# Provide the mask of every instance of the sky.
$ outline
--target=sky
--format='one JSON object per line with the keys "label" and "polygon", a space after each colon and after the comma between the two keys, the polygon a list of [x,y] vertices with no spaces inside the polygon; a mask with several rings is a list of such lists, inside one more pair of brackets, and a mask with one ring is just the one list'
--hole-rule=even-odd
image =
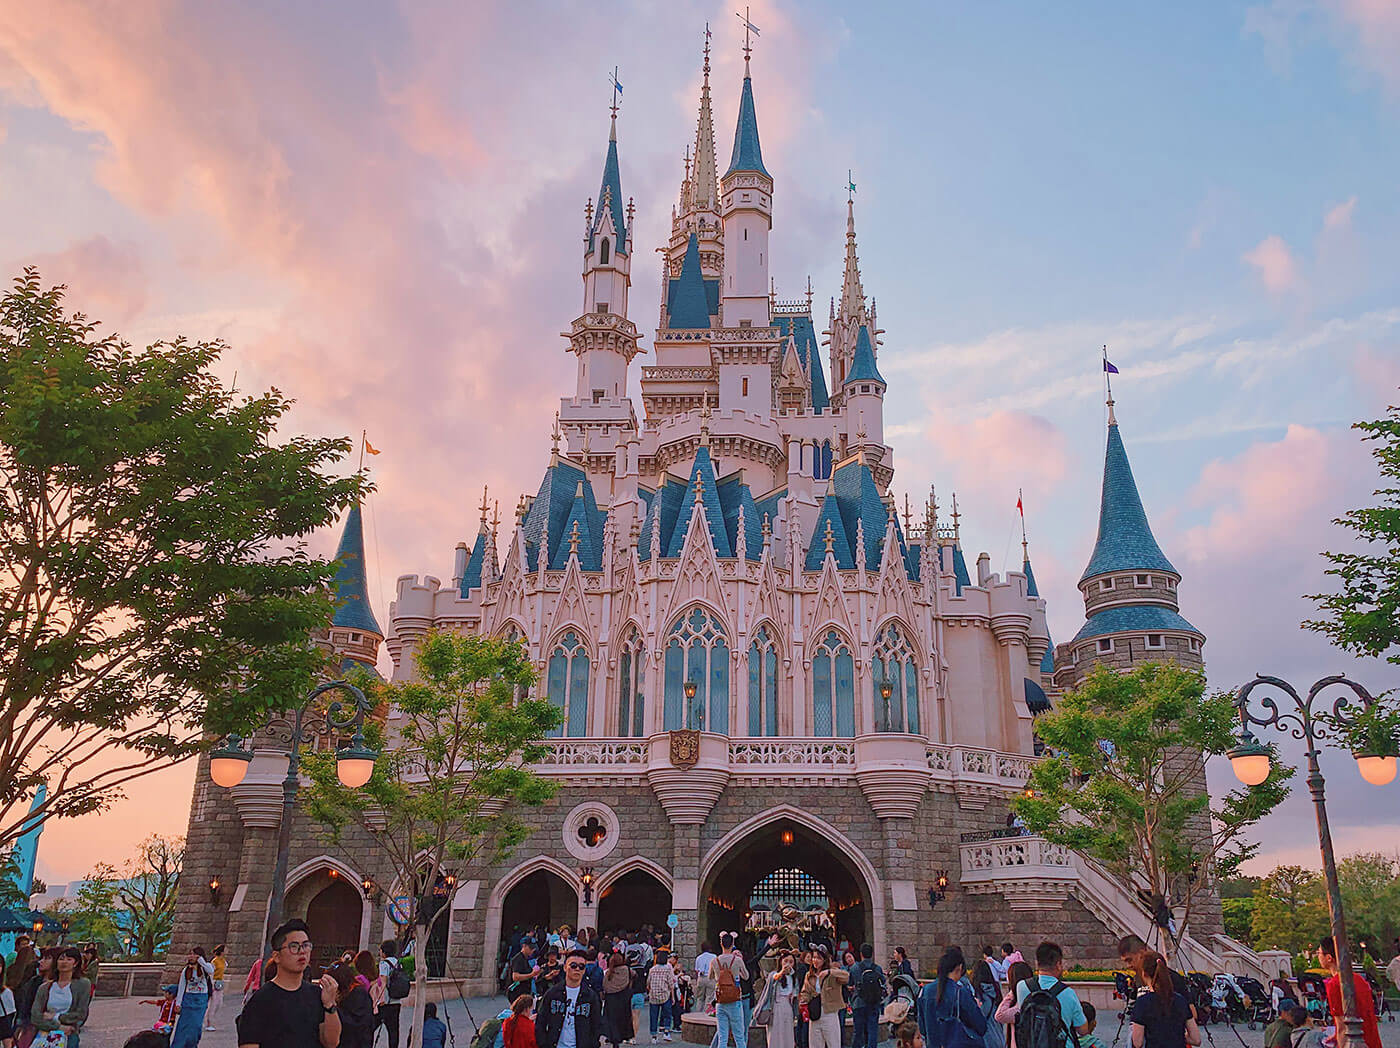
{"label": "sky", "polygon": [[[1400,684],[1398,667],[1348,657],[1298,627],[1326,582],[1319,551],[1347,543],[1331,521],[1378,486],[1373,463],[1350,423],[1382,414],[1400,383],[1400,4],[1397,0],[1205,0],[1167,5],[763,2],[752,4],[754,89],[766,165],[775,178],[773,266],[779,297],[796,297],[810,274],[820,307],[840,289],[847,171],[853,172],[862,273],[886,332],[880,354],[897,493],[958,492],[968,559],[986,549],[996,571],[1019,567],[1017,492],[1023,489],[1031,551],[1054,638],[1068,639],[1083,620],[1076,583],[1094,541],[1104,436],[1101,346],[1117,365],[1117,416],[1158,541],[1182,574],[1182,613],[1205,633],[1210,683],[1228,689],[1263,670],[1305,686],[1326,673],[1347,672],[1377,691]],[[377,491],[366,507],[372,599],[382,624],[400,574],[450,576],[454,544],[474,537],[483,484],[509,519],[521,492],[534,492],[547,461],[549,421],[576,372],[559,334],[580,311],[583,206],[598,190],[614,66],[625,89],[618,126],[623,192],[637,203],[631,317],[650,338],[658,311],[659,260],[695,122],[704,27],[713,29],[716,132],[721,165],[727,159],[742,71],[742,29],[730,3],[397,3],[0,2],[0,261],[8,278],[28,264],[70,287],[69,302],[138,345],[179,335],[227,342],[220,373],[246,391],[275,386],[298,400],[290,426],[313,434],[370,434]],[[146,832],[183,833],[192,767],[145,779],[108,813],[47,827],[39,871],[53,884],[129,855]],[[1400,834],[1400,787],[1365,787],[1344,753],[1324,755],[1338,851],[1391,850]],[[1318,860],[1313,816],[1303,787],[1260,827],[1260,866]],[[1227,766],[1210,769],[1217,788],[1232,782]],[[330,555],[335,534],[312,540]]]}

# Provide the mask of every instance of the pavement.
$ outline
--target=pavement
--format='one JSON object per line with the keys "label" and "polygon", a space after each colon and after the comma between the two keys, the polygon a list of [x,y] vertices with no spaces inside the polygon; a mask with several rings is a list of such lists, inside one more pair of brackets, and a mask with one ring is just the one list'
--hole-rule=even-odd
{"label": "pavement", "polygon": [[[89,1020],[81,1039],[82,1048],[121,1048],[126,1038],[135,1032],[149,1028],[157,1013],[156,1006],[140,1004],[136,998],[99,998],[92,1003]],[[482,1022],[501,1011],[506,1003],[503,997],[453,999],[439,1005],[439,1014],[446,1017],[450,1027],[449,1046],[469,1048],[476,1027],[473,1021]],[[1201,1048],[1263,1048],[1263,1027],[1250,1031],[1244,1026],[1211,1025],[1205,1028],[1208,1035]],[[1130,1048],[1126,1026],[1115,1041],[1119,1013],[1100,1011],[1100,1021],[1096,1034],[1107,1048]],[[204,1033],[200,1048],[237,1048],[232,1021],[235,1011],[225,1011],[216,1031]],[[1383,1020],[1380,1025],[1383,1048],[1400,1048],[1400,1022]],[[403,1011],[403,1048],[406,1043],[411,1011],[406,1005]],[[385,1033],[378,1033],[376,1048],[385,1048]],[[646,1036],[638,1039],[638,1048],[644,1048],[650,1041]]]}

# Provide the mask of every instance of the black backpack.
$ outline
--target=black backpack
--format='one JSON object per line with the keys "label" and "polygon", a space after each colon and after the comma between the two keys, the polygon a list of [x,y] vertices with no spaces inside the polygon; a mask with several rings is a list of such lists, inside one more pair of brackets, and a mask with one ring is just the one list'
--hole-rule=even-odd
{"label": "black backpack", "polygon": [[867,1005],[879,1005],[884,998],[884,979],[880,969],[871,962],[865,962],[857,983],[857,991],[861,1000]]}
{"label": "black backpack", "polygon": [[412,988],[410,980],[401,965],[396,960],[391,963],[391,971],[388,978],[386,990],[390,1001],[400,1001],[408,997]]}
{"label": "black backpack", "polygon": [[1058,997],[1066,988],[1066,984],[1058,979],[1050,988],[1042,988],[1037,978],[1025,982],[1030,991],[1021,1005],[1015,1024],[1015,1043],[1018,1048],[1078,1048],[1077,1034],[1065,1025]]}

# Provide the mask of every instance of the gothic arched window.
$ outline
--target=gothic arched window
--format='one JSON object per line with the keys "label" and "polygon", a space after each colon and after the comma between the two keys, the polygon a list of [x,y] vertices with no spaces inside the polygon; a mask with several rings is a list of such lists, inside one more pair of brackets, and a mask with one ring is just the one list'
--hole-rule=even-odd
{"label": "gothic arched window", "polygon": [[754,633],[748,652],[748,734],[753,737],[778,735],[778,711],[777,688],[778,659],[776,645],[767,626],[762,626]]}
{"label": "gothic arched window", "polygon": [[565,711],[565,721],[562,729],[556,729],[550,733],[551,737],[565,736],[580,737],[587,735],[588,709],[588,695],[590,664],[588,653],[576,631],[571,629],[562,634],[551,655],[547,667],[547,692],[550,703]]}
{"label": "gothic arched window", "polygon": [[[912,648],[903,634],[893,623],[881,630],[876,639],[871,668],[874,731],[919,733],[917,665]],[[882,687],[887,681],[890,686],[890,697],[887,701],[882,694]]]}
{"label": "gothic arched window", "polygon": [[643,696],[644,674],[644,644],[639,632],[633,627],[623,645],[619,659],[619,676],[618,735],[625,737],[630,736],[641,737],[644,733],[644,701]]}
{"label": "gothic arched window", "polygon": [[[529,647],[525,640],[524,636],[514,622],[508,625],[501,639],[507,643],[520,644],[528,657]],[[514,699],[518,703],[528,697],[529,689],[522,686],[516,686]]]}
{"label": "gothic arched window", "polygon": [[[729,651],[723,627],[713,615],[701,607],[694,607],[681,615],[673,624],[668,634],[664,660],[664,726],[666,730],[685,728],[703,729],[722,734],[728,734],[729,670]],[[694,684],[694,698],[688,698],[685,694],[687,684]]]}
{"label": "gothic arched window", "polygon": [[854,666],[851,649],[834,629],[827,631],[815,647],[812,662],[813,735],[826,737],[853,737],[855,733],[854,694]]}
{"label": "gothic arched window", "polygon": [[604,237],[601,242],[599,265],[605,265],[609,263],[610,257],[610,243],[608,238]]}

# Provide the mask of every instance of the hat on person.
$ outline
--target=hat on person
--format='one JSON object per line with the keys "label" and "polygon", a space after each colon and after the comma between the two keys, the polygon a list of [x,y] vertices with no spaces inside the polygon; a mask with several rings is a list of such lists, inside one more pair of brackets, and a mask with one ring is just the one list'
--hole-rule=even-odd
{"label": "hat on person", "polygon": [[818,943],[812,948],[816,951],[825,956],[830,957],[830,949],[823,943]]}
{"label": "hat on person", "polygon": [[168,994],[175,994],[178,990],[178,985],[174,984],[169,984],[161,987],[161,992]]}

